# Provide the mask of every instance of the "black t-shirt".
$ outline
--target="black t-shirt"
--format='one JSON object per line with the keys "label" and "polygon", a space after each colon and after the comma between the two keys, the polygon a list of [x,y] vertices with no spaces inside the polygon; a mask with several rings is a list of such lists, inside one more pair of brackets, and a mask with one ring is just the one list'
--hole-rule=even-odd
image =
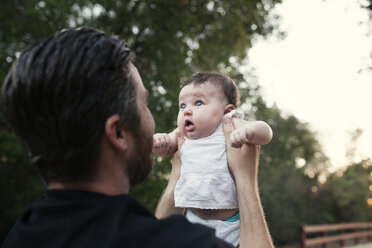
{"label": "black t-shirt", "polygon": [[160,247],[233,247],[225,242],[216,238],[213,230],[203,226],[189,223],[183,215],[175,215],[162,220],[158,220],[129,195],[109,196],[91,192],[56,190],[48,190],[46,196],[40,199],[27,208],[17,221],[8,235],[2,247],[36,247],[40,248],[47,247],[60,248],[85,247],[147,247],[151,248]]}

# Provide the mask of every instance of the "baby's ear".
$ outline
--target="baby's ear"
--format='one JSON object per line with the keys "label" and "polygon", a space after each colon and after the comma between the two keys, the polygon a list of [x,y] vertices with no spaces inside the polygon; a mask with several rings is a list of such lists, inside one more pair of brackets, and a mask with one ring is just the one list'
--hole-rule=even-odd
{"label": "baby's ear", "polygon": [[229,104],[225,106],[224,109],[224,115],[229,113],[230,112],[235,109],[234,105],[233,104]]}

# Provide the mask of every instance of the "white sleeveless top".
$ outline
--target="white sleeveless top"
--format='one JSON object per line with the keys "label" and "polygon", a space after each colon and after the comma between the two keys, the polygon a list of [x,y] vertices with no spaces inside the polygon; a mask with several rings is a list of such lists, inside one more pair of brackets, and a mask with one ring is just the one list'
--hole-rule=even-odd
{"label": "white sleeveless top", "polygon": [[[174,194],[175,206],[185,208],[214,209],[231,209],[238,208],[237,194],[233,177],[228,168],[226,153],[226,144],[221,122],[213,134],[207,137],[195,140],[185,138],[185,142],[181,148],[180,152],[181,162],[182,162],[180,179],[177,182]],[[239,116],[240,112],[232,111],[226,116]]]}

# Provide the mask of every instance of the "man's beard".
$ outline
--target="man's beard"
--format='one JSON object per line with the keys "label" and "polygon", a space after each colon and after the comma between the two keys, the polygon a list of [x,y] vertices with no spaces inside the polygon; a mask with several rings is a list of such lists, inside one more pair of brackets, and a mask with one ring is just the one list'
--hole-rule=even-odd
{"label": "man's beard", "polygon": [[139,133],[143,135],[138,135],[134,134],[134,151],[128,159],[127,163],[128,167],[127,166],[127,171],[131,186],[138,184],[144,181],[151,171],[153,166],[153,163],[151,155],[153,143],[153,137],[151,134],[147,134],[141,127]]}

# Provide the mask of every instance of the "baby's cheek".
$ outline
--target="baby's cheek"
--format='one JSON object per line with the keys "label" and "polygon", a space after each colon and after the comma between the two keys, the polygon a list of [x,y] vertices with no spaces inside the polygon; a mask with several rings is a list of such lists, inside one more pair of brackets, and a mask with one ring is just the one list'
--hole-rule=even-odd
{"label": "baby's cheek", "polygon": [[182,118],[178,115],[177,121],[177,125],[180,129],[182,126],[182,122],[183,124]]}
{"label": "baby's cheek", "polygon": [[221,108],[213,107],[209,108],[208,112],[210,113],[214,116],[222,116],[223,114],[223,108]]}
{"label": "baby's cheek", "polygon": [[183,135],[185,135],[184,124],[184,118],[183,120],[182,116],[178,115],[177,121],[177,125],[180,131]]}

